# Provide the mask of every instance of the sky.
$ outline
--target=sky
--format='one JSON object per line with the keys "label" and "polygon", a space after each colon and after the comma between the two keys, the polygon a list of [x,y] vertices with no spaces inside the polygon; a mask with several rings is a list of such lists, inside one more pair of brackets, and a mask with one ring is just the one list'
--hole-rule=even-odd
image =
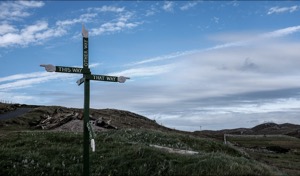
{"label": "sky", "polygon": [[75,83],[83,75],[47,72],[39,64],[51,64],[57,66],[82,67],[82,36],[81,32],[83,23],[89,34],[89,66],[93,74],[131,77],[124,83],[91,81],[91,90],[90,107],[98,109],[111,108],[125,110],[143,115],[165,126],[185,131],[229,129],[243,127],[247,129],[266,122],[300,124],[300,51],[300,2],[296,1],[0,1],[0,101],[8,101],[13,103],[43,105],[55,105],[78,108],[83,108],[84,85],[79,86]]}

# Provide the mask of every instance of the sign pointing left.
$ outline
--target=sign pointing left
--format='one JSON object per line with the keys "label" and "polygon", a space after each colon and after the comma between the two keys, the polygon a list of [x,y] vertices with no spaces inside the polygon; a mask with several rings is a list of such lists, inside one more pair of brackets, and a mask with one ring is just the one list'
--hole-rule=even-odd
{"label": "sign pointing left", "polygon": [[75,67],[68,67],[60,66],[56,66],[49,64],[42,64],[39,66],[44,67],[46,68],[44,69],[48,72],[56,72],[71,73],[79,73],[81,74],[85,72],[86,71],[88,70],[86,69]]}
{"label": "sign pointing left", "polygon": [[42,64],[39,66],[44,67],[46,68],[44,69],[48,72],[55,72],[56,71],[56,67],[54,65],[48,64]]}

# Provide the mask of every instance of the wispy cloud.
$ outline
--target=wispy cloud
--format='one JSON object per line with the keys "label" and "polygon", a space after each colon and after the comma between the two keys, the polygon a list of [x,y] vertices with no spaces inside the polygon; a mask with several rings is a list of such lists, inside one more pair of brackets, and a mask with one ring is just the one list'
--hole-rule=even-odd
{"label": "wispy cloud", "polygon": [[48,22],[44,20],[38,21],[28,25],[16,25],[12,24],[16,21],[20,21],[33,14],[31,9],[35,8],[39,8],[44,7],[45,3],[41,1],[4,1],[6,2],[1,2],[0,7],[0,19],[2,19],[2,22],[0,22],[0,47],[21,46],[27,46],[30,44],[36,44],[40,43],[45,40],[55,37],[61,36],[67,32],[64,29],[56,26],[54,27],[49,27]]}
{"label": "wispy cloud", "polygon": [[0,47],[19,46],[26,46],[29,44],[34,43],[38,43],[46,39],[48,39],[54,37],[62,36],[66,32],[64,29],[60,28],[49,28],[48,26],[48,22],[44,21],[39,21],[32,25],[25,26],[23,29],[17,30],[12,26],[10,25],[3,25],[7,28],[6,29],[2,31],[2,35],[0,35]]}
{"label": "wispy cloud", "polygon": [[[37,72],[29,73],[17,74],[4,77],[0,77],[0,92],[3,91],[9,91],[15,89],[21,89],[45,82],[52,81],[50,80],[57,79],[76,78],[79,76],[76,74],[71,74],[55,73],[51,73],[43,71],[44,72]],[[98,63],[92,63],[88,66],[91,68],[95,68],[102,64]],[[79,66],[73,66],[76,67],[81,67]]]}
{"label": "wispy cloud", "polygon": [[[290,112],[299,112],[299,91],[300,83],[296,81],[300,79],[298,66],[300,63],[299,44],[286,41],[273,41],[272,38],[283,37],[300,31],[299,26],[293,26],[265,33],[253,35],[251,42],[242,40],[227,43],[197,50],[179,52],[140,61],[126,66],[130,68],[108,74],[119,76],[128,76],[133,78],[146,77],[152,82],[140,80],[120,86],[105,84],[109,86],[94,87],[91,92],[98,95],[93,97],[93,101],[97,102],[97,107],[102,106],[100,102],[105,102],[104,107],[111,106],[111,107],[142,111],[141,113],[150,117],[158,113],[163,116],[162,121],[172,126],[186,125],[191,131],[191,126],[211,124],[218,119],[223,123],[230,121],[236,123],[238,119],[247,116],[247,120],[260,122],[266,120],[266,117],[257,118],[257,114],[263,113]],[[0,78],[0,96],[14,89],[21,89],[56,79],[75,79],[76,75],[68,74],[58,74],[39,72]],[[69,95],[54,96],[51,104],[64,102],[57,100],[66,99]],[[16,97],[31,98],[21,94],[16,94]],[[276,96],[266,97],[268,93]],[[74,96],[79,102],[81,97]],[[295,89],[292,93],[289,89]],[[252,95],[256,94],[257,98]]]}
{"label": "wispy cloud", "polygon": [[180,7],[180,10],[184,10],[182,11],[187,10],[197,5],[199,3],[197,2],[189,2]]}
{"label": "wispy cloud", "polygon": [[119,32],[126,29],[131,29],[136,27],[143,23],[141,22],[131,22],[131,21],[133,14],[134,13],[128,12],[121,15],[116,19],[112,20],[111,22],[107,22],[101,25],[100,27],[91,29],[91,35],[101,35],[106,33],[110,33]]}
{"label": "wispy cloud", "polygon": [[22,74],[18,74],[0,78],[0,82],[5,82],[1,84],[0,85],[0,92],[4,92],[17,89],[23,89],[29,87],[31,87],[35,85],[55,79],[60,79],[75,78],[79,76],[75,74],[61,74],[57,73],[39,72],[33,72],[35,73]]}
{"label": "wispy cloud", "polygon": [[94,10],[100,12],[112,12],[117,13],[124,12],[125,8],[125,7],[108,6],[105,5],[99,8],[91,8],[87,10]]}
{"label": "wispy cloud", "polygon": [[[111,6],[106,6],[105,4],[105,6],[93,8],[88,8],[84,10],[86,13],[82,14],[77,18],[62,20],[57,21],[56,24],[57,26],[66,27],[79,23],[85,23],[85,24],[93,22],[97,23],[97,17],[104,13],[113,13],[115,14],[111,16],[112,19],[107,22],[102,23],[99,27],[96,27],[90,28],[90,32],[89,34],[90,36],[94,36],[119,32],[127,29],[131,29],[136,27],[143,23],[142,22],[138,22],[133,20],[134,12],[132,12],[125,10],[125,7]],[[81,34],[77,34],[73,38],[77,37],[76,38]]]}
{"label": "wispy cloud", "polygon": [[1,35],[9,33],[13,33],[17,31],[17,30],[13,25],[7,24],[0,24],[0,35]]}
{"label": "wispy cloud", "polygon": [[31,15],[30,9],[33,8],[39,8],[43,6],[44,6],[44,2],[40,1],[2,1],[0,5],[0,19],[3,20],[18,20]]}
{"label": "wispy cloud", "polygon": [[276,30],[268,33],[263,34],[262,36],[264,37],[273,38],[277,37],[281,37],[292,34],[296,32],[299,32],[300,30],[300,25],[296,26],[294,26],[281,29]]}
{"label": "wispy cloud", "polygon": [[216,17],[214,17],[211,19],[215,22],[213,23],[219,23],[220,18]]}
{"label": "wispy cloud", "polygon": [[[75,24],[82,23],[89,23],[97,21],[97,17],[102,13],[115,13],[114,18],[108,22],[105,22],[98,27],[90,28],[90,35],[100,35],[108,33],[109,34],[119,32],[127,29],[131,29],[136,27],[142,24],[142,22],[138,22],[133,20],[134,13],[132,12],[126,11],[124,7],[110,6],[104,6],[97,8],[92,8],[84,9],[85,13],[81,14],[77,17],[71,19],[59,20],[52,26],[45,20],[38,21],[30,25],[20,26],[12,25],[10,21],[12,20],[21,19],[31,15],[29,12],[29,8],[38,8],[44,6],[44,2],[36,1],[15,1],[11,2],[2,2],[0,5],[0,19],[5,16],[5,20],[11,20],[0,23],[0,47],[9,47],[20,46],[25,47],[31,44],[40,44],[46,40],[51,39],[56,37],[60,37],[67,34],[71,26]],[[76,38],[81,34],[77,33]],[[7,9],[11,10],[9,13]]]}
{"label": "wispy cloud", "polygon": [[289,12],[291,13],[296,11],[299,10],[299,6],[294,5],[296,6],[286,7],[281,7],[275,6],[277,7],[272,7],[268,10],[267,14],[270,15],[276,13],[274,14],[278,13],[282,13]]}
{"label": "wispy cloud", "polygon": [[[297,65],[300,64],[298,50],[299,44],[284,42],[277,42],[271,39],[275,38],[287,36],[299,31],[296,26],[277,30],[262,34],[257,34],[251,42],[247,41],[239,41],[197,50],[174,53],[172,54],[144,60],[128,65],[130,68],[123,71],[112,73],[119,75],[129,75],[133,78],[138,77],[149,76],[152,80],[150,85],[140,86],[137,80],[134,85],[129,85],[128,92],[125,98],[128,106],[132,106],[138,109],[142,109],[144,114],[150,116],[155,116],[155,113],[162,113],[164,121],[170,124],[179,119],[185,119],[182,123],[190,127],[192,123],[204,123],[208,117],[222,119],[232,115],[233,121],[246,115],[251,115],[261,113],[274,113],[279,111],[286,112],[295,111],[299,112],[299,97],[297,97],[300,85],[296,80],[300,79]],[[167,117],[172,116],[172,112],[175,115],[169,121]],[[296,89],[298,90],[290,93],[289,89]],[[262,117],[259,122],[266,120],[266,117]],[[268,94],[277,95],[278,97],[271,96],[267,97]],[[163,79],[163,83],[158,81]],[[292,95],[293,99],[288,98]],[[257,98],[252,95],[256,94]]]}
{"label": "wispy cloud", "polygon": [[158,11],[157,7],[156,7],[153,5],[151,5],[150,9],[147,9],[145,15],[146,17],[155,15]]}
{"label": "wispy cloud", "polygon": [[201,49],[193,50],[178,52],[173,53],[162,56],[160,56],[143,60],[128,64],[125,66],[134,66],[143,64],[147,64],[160,61],[167,60],[193,54],[202,52],[207,51],[225,48],[231,47],[242,46],[249,44],[254,42],[261,41],[268,39],[282,37],[293,34],[293,33],[300,32],[300,26],[293,26],[285,28],[284,28],[261,34],[256,34],[256,36],[249,39],[232,42],[228,42],[223,44],[217,45],[210,47]]}
{"label": "wispy cloud", "polygon": [[61,26],[66,26],[73,25],[77,23],[88,23],[92,21],[97,15],[96,13],[86,13],[81,15],[77,18],[65,20],[60,20],[56,22],[56,25]]}
{"label": "wispy cloud", "polygon": [[9,81],[13,81],[23,79],[25,79],[37,77],[38,74],[41,78],[42,77],[49,75],[49,73],[43,72],[33,72],[35,73],[21,74],[17,74],[5,77],[0,78],[0,83],[3,82]]}
{"label": "wispy cloud", "polygon": [[166,60],[179,57],[182,56],[183,56],[195,53],[201,51],[199,50],[189,50],[191,51],[187,51],[177,52],[161,56],[159,56],[152,58],[147,59],[128,64],[125,66],[134,66],[138,65],[151,63],[154,62]]}
{"label": "wispy cloud", "polygon": [[149,66],[137,68],[133,68],[125,70],[118,72],[110,73],[110,75],[126,76],[133,77],[140,77],[151,76],[158,75],[171,71],[174,66],[173,64],[165,64],[167,65],[153,66]]}
{"label": "wispy cloud", "polygon": [[168,12],[173,12],[174,8],[173,10],[174,6],[174,2],[168,1],[166,1],[162,7],[162,9]]}

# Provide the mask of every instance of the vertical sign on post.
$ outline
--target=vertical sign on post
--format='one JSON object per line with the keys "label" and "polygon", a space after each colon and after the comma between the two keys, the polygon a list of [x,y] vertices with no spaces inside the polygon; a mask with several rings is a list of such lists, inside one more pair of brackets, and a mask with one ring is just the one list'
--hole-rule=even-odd
{"label": "vertical sign on post", "polygon": [[90,97],[90,80],[104,81],[124,83],[127,79],[131,79],[128,77],[121,76],[117,77],[115,76],[99,75],[91,75],[90,69],[89,68],[88,45],[88,31],[82,25],[83,47],[83,68],[71,67],[60,66],[56,66],[49,64],[41,64],[40,66],[46,68],[44,69],[48,72],[52,72],[71,73],[76,73],[83,74],[83,78],[82,78],[77,81],[77,84],[80,85],[84,82],[84,109],[83,136],[83,175],[85,176],[89,176],[90,174],[89,169],[90,171],[89,158],[89,136],[92,136],[91,141],[91,146],[93,151],[95,151],[95,148],[94,133],[90,124],[89,123],[89,119]]}
{"label": "vertical sign on post", "polygon": [[82,27],[83,44],[83,68],[89,69],[88,68],[89,64],[88,51],[88,31],[84,28],[84,24]]}

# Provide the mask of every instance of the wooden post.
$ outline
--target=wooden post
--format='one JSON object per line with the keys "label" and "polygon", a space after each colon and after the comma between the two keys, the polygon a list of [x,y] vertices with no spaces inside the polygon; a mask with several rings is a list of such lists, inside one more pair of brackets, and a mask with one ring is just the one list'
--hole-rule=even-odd
{"label": "wooden post", "polygon": [[[84,107],[83,130],[83,176],[88,176],[90,175],[89,152],[89,133],[93,133],[92,129],[91,128],[89,132],[88,126],[89,120],[90,98],[90,80],[104,81],[124,83],[127,79],[131,79],[128,77],[121,76],[117,77],[115,76],[99,75],[91,75],[90,69],[89,68],[88,45],[88,31],[82,25],[83,47],[83,67],[81,68],[74,67],[56,66],[49,64],[41,64],[40,66],[46,68],[44,69],[48,72],[53,72],[72,73],[83,74],[83,78],[79,79],[77,82],[78,85],[81,85],[84,81]],[[94,148],[94,139],[91,139],[92,144],[93,150]]]}

